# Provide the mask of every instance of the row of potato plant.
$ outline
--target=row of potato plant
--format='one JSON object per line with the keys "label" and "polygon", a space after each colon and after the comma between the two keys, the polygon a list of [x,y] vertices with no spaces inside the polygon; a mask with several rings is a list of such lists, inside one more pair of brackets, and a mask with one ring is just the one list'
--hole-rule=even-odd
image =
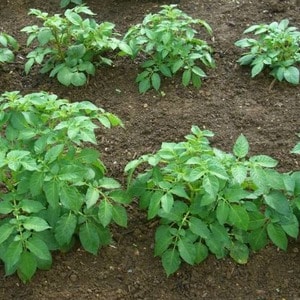
{"label": "row of potato plant", "polygon": [[[42,66],[41,73],[49,73],[49,77],[57,77],[58,81],[64,85],[82,86],[88,82],[88,77],[94,75],[97,67],[102,64],[113,64],[112,56],[120,55],[142,60],[141,66],[143,70],[136,78],[140,93],[144,93],[152,88],[158,91],[161,87],[162,77],[172,77],[180,72],[183,86],[192,85],[197,88],[201,87],[202,79],[207,76],[206,69],[214,68],[213,49],[207,42],[199,37],[199,26],[205,29],[208,35],[212,35],[212,29],[206,21],[199,19],[194,19],[173,5],[162,5],[162,9],[158,13],[146,15],[142,23],[131,26],[126,33],[123,38],[115,31],[115,24],[108,22],[98,23],[92,18],[83,18],[82,14],[90,17],[95,15],[86,5],[78,5],[71,9],[66,9],[63,15],[57,14],[52,16],[37,9],[31,9],[29,14],[34,15],[43,22],[42,26],[34,25],[24,27],[21,31],[28,35],[27,46],[33,45],[34,49],[28,53],[25,69],[27,75],[35,63]],[[299,70],[297,66],[300,62],[300,33],[296,27],[289,27],[289,20],[285,19],[280,22],[273,22],[269,25],[263,24],[250,26],[244,33],[254,33],[257,39],[247,38],[237,41],[235,45],[242,48],[249,48],[238,61],[242,65],[251,65],[251,76],[254,77],[260,73],[267,67],[274,79],[280,81],[285,80],[292,84],[299,84]],[[13,60],[12,50],[6,46],[10,46],[16,51],[18,47],[17,42],[10,36],[4,33],[0,37],[0,44],[5,47],[0,51],[0,62],[8,62]]]}
{"label": "row of potato plant", "polygon": [[[258,251],[271,241],[278,247],[286,250],[289,237],[297,238],[299,230],[300,208],[300,171],[279,174],[275,169],[277,162],[269,156],[259,155],[248,157],[249,144],[242,134],[234,144],[233,153],[226,153],[210,146],[208,138],[214,135],[193,125],[191,134],[187,135],[185,141],[178,143],[165,142],[157,153],[142,156],[128,163],[125,169],[129,184],[125,190],[117,180],[106,176],[106,168],[97,150],[86,147],[86,142],[96,144],[95,130],[99,123],[106,128],[123,125],[120,119],[87,101],[71,103],[65,99],[60,99],[55,95],[44,92],[34,93],[23,96],[18,92],[6,92],[0,96],[0,183],[0,258],[4,263],[7,276],[16,272],[24,282],[30,280],[37,270],[50,268],[52,261],[51,251],[57,250],[66,251],[70,249],[78,236],[84,250],[96,255],[101,246],[109,244],[111,240],[109,225],[113,222],[120,226],[127,226],[126,206],[135,198],[139,198],[140,208],[148,210],[148,219],[158,218],[161,222],[155,233],[155,255],[160,256],[167,275],[174,273],[179,267],[182,260],[190,264],[200,263],[212,252],[219,259],[229,254],[237,263],[247,263],[250,251]],[[142,172],[137,171],[139,166],[145,162],[149,166]],[[293,148],[293,153],[300,153],[299,143]]]}

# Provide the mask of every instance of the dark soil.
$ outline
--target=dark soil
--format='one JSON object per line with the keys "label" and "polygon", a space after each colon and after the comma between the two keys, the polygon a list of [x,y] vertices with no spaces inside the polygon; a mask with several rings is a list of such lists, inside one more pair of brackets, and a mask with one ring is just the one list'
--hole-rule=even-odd
{"label": "dark soil", "polygon": [[[23,70],[26,54],[26,36],[20,32],[21,28],[36,21],[27,15],[28,8],[36,8],[53,13],[61,12],[57,0],[0,0],[0,30],[14,35],[23,45],[18,54],[16,63],[5,67],[0,72],[0,92],[15,90],[20,90],[23,94],[43,90],[55,93],[62,97],[77,101],[87,99],[119,116],[125,124],[125,129],[116,128],[99,135],[99,148],[111,175],[124,182],[123,170],[126,163],[139,155],[157,150],[163,141],[181,141],[193,124],[212,130],[215,134],[212,144],[228,152],[241,132],[247,137],[251,146],[251,154],[267,154],[279,160],[279,171],[299,170],[299,157],[289,153],[297,141],[296,133],[300,131],[300,88],[283,83],[277,83],[269,90],[272,79],[266,72],[251,80],[249,69],[238,66],[235,62],[241,53],[232,43],[241,38],[244,29],[253,23],[266,23],[288,18],[293,25],[300,26],[300,7],[295,5],[295,1],[263,0],[259,1],[233,0],[180,0],[179,8],[194,17],[206,20],[214,30],[213,39],[209,42],[214,48],[217,68],[208,72],[209,76],[200,90],[181,87],[180,78],[164,81],[162,88],[166,96],[161,97],[158,93],[151,91],[144,95],[139,95],[135,81],[138,70],[137,65],[129,60],[118,58],[113,68],[100,68],[87,86],[79,88],[64,87],[46,75],[40,75],[37,70],[26,76]],[[113,228],[114,244],[102,249],[98,256],[90,255],[77,246],[69,253],[54,253],[53,268],[49,271],[39,271],[29,284],[23,285],[16,276],[5,277],[2,265],[0,269],[0,299],[176,299],[300,299],[300,240],[290,242],[287,252],[280,251],[271,245],[257,253],[253,253],[247,265],[238,265],[230,259],[218,260],[212,256],[198,266],[184,265],[175,275],[167,278],[158,258],[153,257],[154,229],[143,214],[134,204],[128,208],[129,224],[127,229]],[[130,25],[141,22],[145,14],[158,11],[160,5],[171,1],[139,0],[87,0],[88,5],[95,12],[97,21],[110,21],[115,23],[118,31],[123,34]]]}

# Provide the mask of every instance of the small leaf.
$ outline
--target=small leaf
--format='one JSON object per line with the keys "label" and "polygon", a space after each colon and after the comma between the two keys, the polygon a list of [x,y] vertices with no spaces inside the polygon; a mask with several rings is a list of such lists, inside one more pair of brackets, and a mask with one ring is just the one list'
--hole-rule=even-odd
{"label": "small leaf", "polygon": [[51,255],[47,245],[46,244],[43,240],[35,236],[34,236],[29,239],[28,240],[26,244],[31,253],[32,253],[37,257],[42,260],[48,261],[52,261]]}
{"label": "small leaf", "polygon": [[1,244],[5,241],[7,240],[14,230],[15,226],[9,223],[6,223],[0,226],[0,244]]}
{"label": "small leaf", "polygon": [[268,234],[269,237],[276,246],[283,250],[286,250],[287,248],[288,240],[286,234],[283,229],[279,225],[271,223],[270,222],[267,226],[267,230]]}
{"label": "small leaf", "polygon": [[85,250],[95,255],[97,254],[100,245],[100,241],[96,226],[95,225],[91,223],[86,222],[80,226],[79,231],[79,236],[81,243]]}
{"label": "small leaf", "polygon": [[190,69],[188,69],[184,71],[182,77],[182,83],[184,86],[188,86],[190,82],[191,78],[191,75],[192,73]]}
{"label": "small leaf", "polygon": [[258,62],[260,63],[256,63],[252,68],[251,72],[251,76],[254,77],[262,71],[264,67],[264,63],[262,62]]}
{"label": "small leaf", "polygon": [[146,78],[142,80],[139,83],[139,92],[142,94],[149,90],[151,88],[150,79],[151,78]]}
{"label": "small leaf", "polygon": [[24,283],[29,282],[32,277],[35,273],[37,268],[37,262],[33,254],[27,251],[23,251],[21,255],[20,260],[18,264],[18,270],[17,268],[18,275],[23,282]]}
{"label": "small leaf", "polygon": [[196,255],[196,250],[194,245],[187,239],[180,239],[177,244],[180,256],[184,259],[183,260],[189,264],[193,265],[195,261]]}
{"label": "small leaf", "polygon": [[235,241],[231,247],[230,250],[230,255],[234,260],[240,264],[246,264],[248,260],[249,256],[249,251],[248,247],[244,244],[238,241]]}
{"label": "small leaf", "polygon": [[216,211],[216,215],[217,219],[222,226],[227,220],[230,212],[230,206],[227,202],[223,200],[224,201],[219,201],[218,204]]}
{"label": "small leaf", "polygon": [[167,213],[169,213],[171,210],[174,204],[174,199],[172,194],[171,193],[168,193],[164,194],[161,198],[161,205],[163,210]]}
{"label": "small leaf", "polygon": [[114,205],[112,209],[112,218],[116,224],[123,227],[127,227],[127,215],[126,211],[124,207],[118,205]]}
{"label": "small leaf", "polygon": [[268,241],[267,237],[267,233],[266,228],[262,226],[262,227],[259,228],[250,232],[248,236],[250,247],[251,245],[252,250],[257,251],[261,249],[267,245]]}
{"label": "small leaf", "polygon": [[293,66],[288,67],[290,68],[285,69],[284,73],[284,77],[289,83],[297,85],[298,83],[299,85],[299,73],[300,73],[298,68]]}
{"label": "small leaf", "polygon": [[90,186],[87,191],[86,194],[86,204],[87,208],[89,208],[95,205],[99,198],[99,193],[98,189],[91,186]]}
{"label": "small leaf", "polygon": [[191,217],[189,221],[189,227],[192,232],[197,235],[205,239],[209,238],[210,234],[210,232],[207,226],[207,224],[205,224],[205,222],[200,219],[195,217]]}
{"label": "small leaf", "polygon": [[105,227],[111,222],[112,216],[112,204],[108,201],[104,199],[100,203],[98,213],[98,218],[101,224]]}
{"label": "small leaf", "polygon": [[247,140],[243,134],[241,134],[236,141],[233,148],[233,153],[239,158],[244,158],[248,153],[249,149],[249,145]]}
{"label": "small leaf", "polygon": [[168,248],[171,244],[173,239],[173,237],[170,232],[169,227],[165,225],[162,225],[158,227],[155,233],[155,240],[154,255],[157,256],[162,256],[162,255]]}
{"label": "small leaf", "polygon": [[179,252],[174,247],[173,249],[169,249],[163,253],[162,258],[162,263],[167,275],[168,276],[172,274],[178,270],[180,266],[181,262]]}
{"label": "small leaf", "polygon": [[54,229],[55,233],[55,237],[61,247],[69,244],[75,231],[77,224],[77,217],[73,214],[71,212],[60,217]]}
{"label": "small leaf", "polygon": [[195,246],[196,254],[195,259],[195,263],[200,263],[206,259],[207,258],[209,253],[208,249],[205,245],[200,242],[196,243]]}
{"label": "small leaf", "polygon": [[159,89],[161,84],[161,80],[159,74],[157,73],[153,73],[151,77],[151,82],[153,87],[157,92]]}
{"label": "small leaf", "polygon": [[32,230],[38,232],[46,230],[50,228],[50,227],[47,222],[43,219],[39,217],[31,216],[30,216],[26,218],[23,223],[24,228],[28,230]]}

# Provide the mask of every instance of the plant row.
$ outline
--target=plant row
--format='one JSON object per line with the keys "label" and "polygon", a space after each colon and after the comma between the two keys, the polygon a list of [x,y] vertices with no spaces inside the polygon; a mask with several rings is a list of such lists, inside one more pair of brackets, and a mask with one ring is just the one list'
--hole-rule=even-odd
{"label": "plant row", "polygon": [[[148,210],[148,220],[155,218],[161,220],[155,235],[155,255],[160,256],[167,275],[174,273],[183,261],[191,265],[201,262],[212,252],[218,259],[229,255],[239,263],[247,263],[250,251],[258,251],[271,241],[281,249],[287,249],[288,237],[297,238],[299,231],[300,207],[300,172],[279,173],[274,169],[277,163],[273,158],[263,155],[248,157],[249,144],[242,134],[233,146],[233,153],[226,153],[211,146],[208,139],[214,133],[194,126],[183,142],[162,144],[161,149],[154,154],[145,155],[128,163],[125,170],[129,182],[125,190],[117,180],[106,176],[106,168],[97,150],[86,147],[86,143],[96,144],[95,130],[100,125],[105,128],[123,125],[119,118],[87,101],[71,103],[65,99],[59,99],[56,95],[44,92],[33,93],[23,96],[18,92],[6,92],[0,96],[0,253],[7,276],[15,272],[25,282],[31,279],[37,269],[50,269],[52,261],[51,250],[68,251],[78,237],[85,251],[96,255],[101,247],[111,242],[110,224],[115,223],[120,226],[127,226],[126,206],[134,199],[138,199],[141,208]],[[293,153],[300,153],[300,143],[293,148]],[[146,164],[143,172],[138,171],[141,164]]]}
{"label": "plant row", "polygon": [[[152,88],[158,91],[161,86],[161,82],[164,77],[172,77],[179,73],[184,86],[192,85],[199,88],[207,75],[205,70],[216,67],[213,55],[213,49],[200,35],[198,31],[199,27],[205,28],[206,35],[212,35],[212,29],[206,21],[198,19],[194,19],[173,5],[163,5],[159,13],[146,15],[142,23],[131,26],[122,38],[115,30],[115,24],[108,22],[98,23],[92,18],[94,14],[87,6],[79,5],[71,9],[66,9],[63,15],[58,14],[50,15],[37,9],[31,9],[29,13],[42,21],[42,26],[34,25],[24,27],[21,31],[28,35],[27,46],[32,46],[33,50],[28,53],[25,71],[27,75],[35,64],[41,65],[40,73],[48,73],[50,77],[56,77],[58,81],[64,85],[82,86],[87,83],[88,77],[94,75],[97,67],[102,64],[112,65],[115,56],[125,56],[142,61],[140,65],[142,71],[137,75],[136,80],[139,86],[139,92],[143,93]],[[236,46],[249,49],[237,61],[242,65],[251,65],[251,76],[255,77],[267,67],[275,80],[281,81],[285,80],[293,84],[299,84],[300,42],[300,33],[296,27],[289,27],[289,21],[285,19],[280,22],[250,26],[244,33],[253,33],[254,37],[242,39],[236,42]],[[13,51],[17,50],[19,45],[15,39],[3,32],[0,36],[0,63],[12,62],[14,58]],[[66,5],[71,1],[62,1],[62,6]],[[82,18],[83,14],[90,18]]]}

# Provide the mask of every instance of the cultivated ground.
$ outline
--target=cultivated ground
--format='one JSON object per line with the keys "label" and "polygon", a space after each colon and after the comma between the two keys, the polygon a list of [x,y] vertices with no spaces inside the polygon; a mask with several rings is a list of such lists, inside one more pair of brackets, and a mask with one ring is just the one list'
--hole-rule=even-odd
{"label": "cultivated ground", "polygon": [[[249,69],[239,67],[236,63],[241,51],[232,44],[241,37],[244,29],[254,23],[278,21],[288,17],[292,25],[300,27],[300,7],[295,6],[295,1],[255,0],[251,1],[241,0],[180,0],[179,8],[194,17],[206,20],[214,30],[213,38],[209,42],[214,48],[217,68],[209,71],[209,75],[200,90],[181,87],[180,78],[163,81],[164,97],[153,91],[140,95],[134,82],[139,67],[128,59],[117,58],[113,68],[105,67],[99,69],[88,85],[80,88],[65,87],[36,71],[26,76],[22,68],[28,51],[25,46],[26,36],[19,32],[21,28],[34,22],[34,18],[26,16],[29,8],[37,8],[52,13],[61,11],[57,0],[0,0],[0,30],[14,35],[23,45],[17,57],[17,62],[0,70],[0,92],[20,90],[23,94],[43,90],[55,93],[62,97],[77,101],[87,99],[119,116],[125,124],[125,129],[116,128],[105,133],[99,131],[99,148],[111,175],[124,182],[123,170],[126,163],[139,155],[157,150],[163,141],[181,141],[193,124],[212,130],[215,134],[213,145],[229,152],[240,132],[246,136],[251,146],[251,154],[267,154],[279,160],[280,171],[299,170],[300,157],[288,154],[297,141],[296,133],[300,131],[300,86],[294,87],[284,83],[274,85],[273,90],[268,90],[272,80],[266,73],[250,80]],[[4,277],[3,266],[0,266],[0,299],[171,299],[300,299],[300,241],[291,241],[287,252],[280,251],[271,245],[258,253],[253,253],[247,265],[237,265],[230,259],[218,260],[212,256],[198,266],[184,265],[174,276],[166,277],[159,259],[153,257],[154,226],[147,221],[144,213],[139,210],[136,204],[129,206],[129,225],[127,229],[113,228],[114,244],[101,250],[98,256],[89,255],[79,247],[68,253],[54,253],[53,268],[49,271],[39,271],[28,285],[23,285],[16,276]],[[110,21],[115,23],[118,31],[123,34],[130,25],[141,22],[145,14],[158,11],[161,4],[171,3],[170,1],[140,0],[87,0],[88,5],[95,12],[97,21]]]}

